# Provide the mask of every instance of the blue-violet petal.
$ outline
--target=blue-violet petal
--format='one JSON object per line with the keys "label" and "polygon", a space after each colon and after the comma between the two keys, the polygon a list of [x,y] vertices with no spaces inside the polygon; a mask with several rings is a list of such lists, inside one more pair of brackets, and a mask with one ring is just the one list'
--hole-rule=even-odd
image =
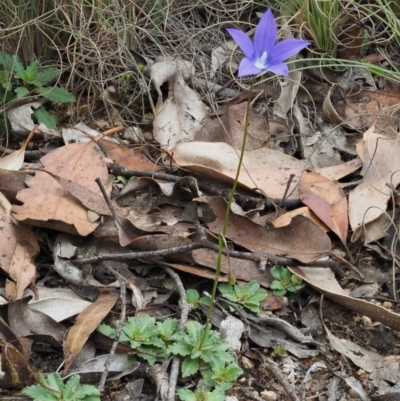
{"label": "blue-violet petal", "polygon": [[286,63],[279,63],[281,64],[277,64],[270,66],[268,66],[267,70],[277,75],[288,76],[288,67]]}
{"label": "blue-violet petal", "polygon": [[288,39],[282,41],[278,43],[274,47],[270,52],[268,56],[268,65],[272,65],[279,64],[296,54],[311,43],[308,41],[297,39]]}
{"label": "blue-violet petal", "polygon": [[255,51],[258,57],[259,57],[265,52],[269,53],[272,49],[276,42],[278,32],[276,23],[272,13],[269,8],[266,13],[265,12],[256,28],[254,39],[254,43]]}
{"label": "blue-violet petal", "polygon": [[239,66],[238,73],[238,77],[253,75],[260,73],[262,69],[256,67],[253,63],[253,62],[246,58],[243,58]]}
{"label": "blue-violet petal", "polygon": [[237,44],[249,60],[252,60],[254,56],[254,47],[252,42],[248,36],[243,32],[239,30],[235,29],[227,29],[227,30]]}

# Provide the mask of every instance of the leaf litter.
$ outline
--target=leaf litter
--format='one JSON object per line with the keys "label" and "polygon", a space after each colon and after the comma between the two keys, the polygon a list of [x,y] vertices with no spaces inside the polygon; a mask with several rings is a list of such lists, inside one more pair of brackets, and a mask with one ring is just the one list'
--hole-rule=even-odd
{"label": "leaf litter", "polygon": [[[139,145],[129,146],[122,135],[115,134],[112,140],[96,138],[97,132],[82,123],[62,131],[64,142],[33,163],[28,163],[28,142],[40,143],[32,128],[31,113],[36,104],[29,104],[9,115],[14,132],[26,137],[24,146],[0,160],[1,215],[1,271],[4,278],[1,293],[0,346],[3,360],[0,387],[14,389],[34,383],[38,370],[34,364],[40,342],[57,349],[64,376],[79,371],[88,380],[98,381],[110,357],[109,372],[122,376],[140,368],[137,362],[128,373],[130,348],[119,342],[113,360],[112,341],[96,330],[100,322],[117,326],[124,308],[129,316],[148,314],[162,320],[171,314],[179,318],[184,309],[181,297],[179,308],[176,293],[180,285],[210,292],[217,262],[217,238],[222,229],[228,191],[236,175],[246,118],[248,92],[235,85],[239,95],[217,108],[217,96],[199,90],[201,72],[197,60],[190,62],[176,55],[157,59],[147,67],[148,79],[156,93],[152,126],[137,130]],[[317,67],[320,82],[316,82],[309,70],[289,71],[289,79],[281,78],[279,87],[269,83],[252,97],[248,126],[249,132],[238,189],[230,213],[221,263],[220,282],[256,282],[269,293],[261,305],[263,312],[257,316],[218,298],[210,320],[215,327],[225,326],[225,315],[231,313],[248,325],[248,344],[239,353],[240,367],[260,380],[260,388],[283,397],[311,396],[336,387],[343,400],[354,394],[365,400],[372,394],[386,394],[400,379],[397,352],[400,323],[395,276],[397,230],[392,230],[398,222],[398,190],[397,86],[382,92],[383,83],[364,70],[365,87],[360,88],[356,77]],[[307,284],[306,290],[292,298],[273,295],[270,268],[275,265],[286,266]],[[222,78],[224,72],[240,65],[230,59],[235,49],[225,36],[225,45],[215,44],[210,55],[210,83]],[[241,378],[228,393],[245,400]],[[39,134],[60,141],[60,134],[40,127]],[[122,289],[121,280],[127,283],[128,294],[121,300]],[[255,66],[267,60],[246,57]],[[334,371],[325,364],[326,358],[340,369]],[[301,360],[314,364],[307,372]],[[313,91],[320,92],[312,100],[307,94]],[[320,371],[320,378],[314,377],[314,367]],[[106,189],[103,195],[96,180]],[[242,65],[242,75],[250,69]],[[337,78],[333,86],[329,74]],[[16,124],[23,114],[23,125]]]}

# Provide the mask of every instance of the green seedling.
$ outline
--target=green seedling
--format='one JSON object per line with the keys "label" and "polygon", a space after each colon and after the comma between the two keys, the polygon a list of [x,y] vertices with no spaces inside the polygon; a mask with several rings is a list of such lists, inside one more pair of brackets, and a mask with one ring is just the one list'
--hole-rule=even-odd
{"label": "green seedling", "polygon": [[273,351],[274,355],[281,357],[286,357],[287,355],[286,350],[283,346],[279,345],[278,345],[274,347]]}
{"label": "green seedling", "polygon": [[201,388],[194,392],[188,389],[180,389],[176,392],[178,396],[181,401],[224,401],[225,397],[225,394],[223,390],[219,388],[217,388],[212,391],[206,391]]}
{"label": "green seedling", "polygon": [[[44,98],[57,103],[67,103],[76,101],[74,97],[70,92],[60,87],[54,86],[44,86],[48,83],[59,76],[61,72],[57,67],[40,67],[38,61],[33,61],[25,68],[19,56],[6,54],[0,52],[0,98],[6,103],[16,99],[20,99],[29,95],[38,95]],[[51,129],[57,129],[55,118],[41,105],[34,112],[37,121],[44,124]]]}
{"label": "green seedling", "polygon": [[225,368],[226,364],[230,364],[234,363],[234,357],[228,352],[229,344],[225,341],[221,340],[219,333],[213,330],[208,330],[203,341],[204,328],[200,323],[193,321],[188,322],[185,332],[176,333],[172,338],[174,342],[168,349],[169,354],[181,356],[183,360],[182,365],[182,377],[184,378],[192,375],[200,371],[211,370],[213,373],[218,372]]}
{"label": "green seedling", "polygon": [[208,306],[209,306],[211,301],[210,298],[206,297],[200,297],[200,296],[197,290],[193,289],[188,289],[186,292],[187,302],[192,305],[194,309],[198,309],[201,303],[202,304]]}
{"label": "green seedling", "polygon": [[[163,360],[167,359],[167,346],[172,342],[172,338],[178,327],[176,319],[167,319],[163,322],[156,322],[154,318],[147,315],[140,317],[130,317],[124,325],[120,339],[120,341],[129,344],[132,349],[138,350],[138,356],[152,365],[158,360]],[[101,324],[98,328],[99,331],[113,339],[115,336],[116,330],[105,324]]]}
{"label": "green seedling", "polygon": [[218,371],[209,371],[209,370],[202,372],[203,379],[205,384],[211,388],[220,388],[226,391],[232,387],[232,382],[236,380],[243,372],[235,363],[234,363],[222,368]]}
{"label": "green seedling", "polygon": [[275,280],[271,284],[270,288],[272,289],[274,294],[278,296],[282,296],[288,293],[288,292],[294,294],[299,293],[304,286],[304,284],[301,277],[294,275],[285,267],[277,265],[271,268],[271,273]]}
{"label": "green seedling", "polygon": [[266,299],[267,293],[265,290],[261,289],[259,284],[255,281],[249,281],[245,286],[237,285],[232,286],[228,284],[221,284],[217,287],[221,293],[223,297],[248,309],[255,313],[259,313],[263,310],[260,305],[261,302]]}
{"label": "green seedling", "polygon": [[52,373],[45,379],[41,373],[38,373],[40,384],[26,387],[22,390],[22,393],[28,396],[34,401],[101,401],[100,393],[98,389],[91,385],[79,385],[80,375],[73,375],[64,383],[61,377],[58,373]]}

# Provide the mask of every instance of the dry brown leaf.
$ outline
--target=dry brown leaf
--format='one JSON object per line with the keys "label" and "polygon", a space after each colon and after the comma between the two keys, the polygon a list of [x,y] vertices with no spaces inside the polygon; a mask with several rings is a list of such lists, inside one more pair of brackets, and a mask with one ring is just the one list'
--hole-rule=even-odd
{"label": "dry brown leaf", "polygon": [[60,344],[62,344],[64,335],[66,329],[49,316],[41,312],[32,309],[28,304],[32,297],[31,295],[8,304],[8,316],[9,324],[14,333],[21,337],[26,337],[30,336],[34,338],[37,337],[50,336],[56,340]]}
{"label": "dry brown leaf", "polygon": [[118,293],[115,291],[104,293],[102,293],[94,303],[86,308],[77,316],[76,321],[69,331],[64,345],[65,367],[65,371],[67,371],[75,357],[77,356],[88,339],[91,333],[95,331],[104,318],[110,311],[118,298]]}
{"label": "dry brown leaf", "polygon": [[315,171],[325,177],[332,180],[338,180],[354,172],[362,167],[362,161],[358,156],[357,158],[341,164],[327,167],[315,168]]}
{"label": "dry brown leaf", "polygon": [[18,349],[11,344],[6,342],[0,338],[0,346],[2,358],[2,362],[1,369],[5,374],[0,383],[2,388],[20,389],[36,382],[37,378],[36,373],[28,361]]}
{"label": "dry brown leaf", "polygon": [[[238,280],[247,281],[255,280],[262,286],[268,288],[273,279],[269,271],[261,272],[259,264],[254,261],[241,259],[230,256],[228,261],[228,256],[222,255],[221,266],[221,272],[226,275],[222,281],[226,281],[226,278],[229,273],[229,267],[233,275]],[[206,266],[210,269],[215,270],[217,263],[217,252],[209,249],[198,249],[192,251],[192,256],[195,262],[199,265]]]}
{"label": "dry brown leaf", "polygon": [[[247,111],[247,101],[242,103],[231,105],[223,110],[225,111],[220,118],[216,118],[207,122],[205,126],[194,135],[193,141],[200,142],[225,142],[231,145],[236,149],[241,149],[244,136],[245,119],[245,115]],[[250,110],[248,128],[248,135],[246,145],[246,150],[251,151],[263,147],[271,137],[270,127],[264,117]]]}
{"label": "dry brown leaf", "polygon": [[11,216],[11,205],[1,192],[0,194],[0,268],[12,279],[7,279],[6,284],[6,295],[12,300],[22,298],[25,288],[34,283],[36,275],[36,268],[33,262],[34,257],[39,253],[39,245],[30,227],[20,223],[18,224]]}
{"label": "dry brown leaf", "polygon": [[370,317],[373,321],[378,321],[396,330],[400,330],[400,315],[393,312],[382,307],[362,299],[354,298],[350,297],[346,291],[342,289],[337,281],[333,272],[329,268],[305,267],[298,267],[296,268],[288,267],[294,274],[298,275],[315,289],[336,302],[362,315]]}
{"label": "dry brown leaf", "polygon": [[24,160],[25,156],[25,151],[26,147],[36,130],[35,126],[31,131],[24,143],[20,149],[1,158],[0,159],[0,169],[19,171],[23,165]]}
{"label": "dry brown leaf", "polygon": [[349,195],[349,216],[351,227],[354,232],[352,239],[354,241],[359,238],[363,230],[363,225],[375,220],[385,212],[391,195],[391,190],[386,186],[387,182],[395,187],[400,183],[400,144],[396,137],[390,138],[376,133],[374,124],[364,133],[363,140],[363,149],[360,156],[363,161],[363,167],[361,173],[363,180]]}
{"label": "dry brown leaf", "polygon": [[289,225],[293,217],[297,215],[301,215],[308,218],[321,228],[324,232],[328,232],[329,228],[306,206],[304,206],[285,213],[276,219],[272,223],[276,229],[277,228]]}
{"label": "dry brown leaf", "polygon": [[[192,141],[194,135],[202,126],[203,121],[207,116],[206,106],[202,103],[200,95],[189,87],[185,82],[183,75],[188,72],[188,65],[177,58],[173,60],[164,60],[153,64],[150,68],[150,75],[159,94],[159,98],[156,108],[156,113],[153,124],[154,130],[154,139],[163,146],[169,147],[184,141]],[[169,82],[169,91],[168,98],[164,102],[160,88],[163,82]]]}
{"label": "dry brown leaf", "polygon": [[339,183],[328,179],[313,171],[304,174],[299,183],[300,200],[311,209],[319,219],[329,227],[333,232],[337,234],[343,243],[346,244],[348,225],[348,209],[346,197]]}
{"label": "dry brown leaf", "polygon": [[[245,152],[243,164],[239,179],[240,184],[252,189],[258,188],[266,194],[270,198],[281,199],[286,191],[288,181],[291,174],[295,176],[290,187],[288,199],[298,199],[297,183],[304,171],[305,163],[274,149],[262,148],[249,152]],[[223,182],[232,183],[236,175],[239,159],[237,151],[227,144],[223,143],[191,142],[193,143],[181,143],[169,149],[174,161],[179,167],[183,167],[187,169]]]}
{"label": "dry brown leaf", "polygon": [[[231,213],[229,219],[226,237],[237,244],[255,252],[287,257],[296,259],[304,263],[308,263],[328,254],[332,251],[329,237],[315,224],[310,220],[302,216],[295,216],[289,225],[284,227],[278,228],[271,227],[268,229],[254,223],[246,217],[235,215]],[[207,223],[210,230],[217,234],[221,232],[226,208],[226,202],[221,198],[213,197],[215,198],[208,197],[207,202],[216,216],[214,221]]]}
{"label": "dry brown leaf", "polygon": [[124,147],[107,140],[100,140],[98,143],[103,150],[106,154],[108,158],[112,160],[115,163],[128,169],[147,171],[159,171],[164,169],[163,166],[158,165],[149,160],[145,155],[132,148]]}
{"label": "dry brown leaf", "polygon": [[[66,192],[49,174],[38,171],[36,175],[28,180],[28,188],[19,192],[16,198],[23,203],[23,206],[15,205],[13,209],[14,217],[20,221],[24,221],[32,225],[48,228],[64,232],[85,236],[91,233],[98,226],[99,222],[89,222],[87,214],[87,209],[78,201]],[[93,142],[88,143],[75,143],[59,148],[43,157],[41,161],[46,170],[77,183],[93,192],[98,193],[99,189],[95,181],[97,177],[104,183],[108,177],[108,172],[97,145]]]}
{"label": "dry brown leaf", "polygon": [[380,116],[374,127],[377,133],[384,134],[396,131],[393,126],[400,117],[398,106],[400,99],[400,95],[396,93],[391,93],[387,91],[383,91],[364,89],[355,92],[353,88],[349,89],[348,93],[344,93],[344,97],[345,101],[340,100],[333,105],[329,96],[334,95],[334,89],[337,87],[332,87],[328,95],[324,100],[323,109],[327,118],[338,124],[342,124],[353,129],[364,129],[370,127],[374,122],[377,116]]}
{"label": "dry brown leaf", "polygon": [[25,181],[27,177],[27,173],[2,169],[0,167],[0,192],[11,202],[13,202],[18,192],[26,188]]}

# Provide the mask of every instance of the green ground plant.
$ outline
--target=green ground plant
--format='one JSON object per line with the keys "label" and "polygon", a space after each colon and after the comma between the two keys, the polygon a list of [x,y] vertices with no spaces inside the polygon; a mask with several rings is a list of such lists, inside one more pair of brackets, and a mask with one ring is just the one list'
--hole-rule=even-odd
{"label": "green ground plant", "polygon": [[[201,343],[205,328],[200,323],[193,321],[188,322],[185,332],[178,332],[178,324],[176,319],[167,319],[162,322],[156,322],[154,318],[145,315],[141,317],[130,317],[124,325],[120,341],[129,344],[133,349],[138,350],[138,357],[145,360],[151,365],[158,361],[163,362],[170,356],[180,356],[182,360],[181,372],[184,379],[197,373],[201,374],[207,386],[218,391],[212,394],[222,394],[232,386],[232,382],[239,377],[242,371],[236,363],[233,356],[228,352],[229,344],[221,339],[219,333],[213,330],[208,330],[205,341]],[[102,333],[112,338],[115,337],[116,329],[102,323],[97,329]],[[189,394],[187,390],[182,393],[182,400]]]}
{"label": "green ground plant", "polygon": [[277,265],[271,268],[271,273],[275,280],[271,284],[270,288],[272,289],[274,294],[278,296],[283,296],[288,293],[292,294],[296,294],[300,292],[304,288],[304,284],[301,277],[291,273],[286,267]]}
{"label": "green ground plant", "polygon": [[[44,86],[59,76],[61,72],[57,67],[40,67],[38,61],[33,61],[25,68],[19,56],[4,53],[0,53],[0,99],[3,99],[5,104],[13,100],[22,98],[31,95],[38,95],[44,98],[57,103],[69,103],[75,101],[75,97],[69,92],[63,88],[56,86]],[[44,123],[49,129],[57,129],[55,118],[42,106],[35,110],[34,114],[38,122]]]}
{"label": "green ground plant", "polygon": [[34,401],[101,401],[100,393],[97,388],[91,385],[83,385],[79,384],[80,380],[80,375],[73,375],[64,383],[61,377],[58,373],[53,373],[48,376],[46,380],[39,372],[39,378],[40,384],[26,387],[22,390],[22,393],[28,396]]}
{"label": "green ground plant", "polygon": [[219,291],[221,292],[222,296],[230,301],[238,304],[250,310],[255,313],[260,313],[262,310],[260,303],[265,300],[267,296],[267,292],[261,288],[257,281],[251,281],[243,285],[232,285],[223,283],[218,286]]}

